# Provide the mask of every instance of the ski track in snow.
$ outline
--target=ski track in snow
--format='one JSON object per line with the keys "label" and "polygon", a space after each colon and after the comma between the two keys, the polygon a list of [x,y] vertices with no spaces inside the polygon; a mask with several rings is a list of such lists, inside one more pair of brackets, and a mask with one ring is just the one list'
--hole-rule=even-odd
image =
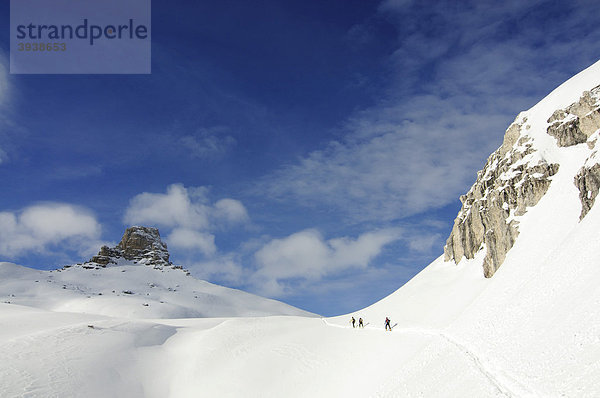
{"label": "ski track in snow", "polygon": [[[440,330],[417,328],[401,328],[393,327],[394,334],[400,333],[407,334],[409,333],[422,334],[439,338],[447,343],[452,345],[468,357],[479,371],[503,396],[510,397],[528,397],[533,398],[542,396],[531,388],[523,384],[505,370],[493,366],[488,361],[482,360],[480,356],[475,353],[473,349],[469,347],[452,336]],[[326,326],[348,329],[351,327],[329,323],[326,318],[321,318]],[[373,327],[369,327],[368,329],[384,332],[381,328]]]}
{"label": "ski track in snow", "polygon": [[[13,381],[0,389],[2,396],[17,396],[17,389],[22,389],[18,396],[27,397],[34,397],[49,396],[47,391],[56,391],[60,385],[63,391],[70,384],[66,382],[74,376],[72,370],[68,365],[69,355],[72,351],[72,347],[67,344],[68,340],[65,336],[82,326],[70,325],[29,334],[11,339],[0,347],[0,351],[7,352],[1,347],[5,345],[11,347],[14,357],[7,357],[3,359],[9,364],[7,369],[3,369],[0,373],[0,379]],[[49,345],[55,348],[51,357],[35,354],[40,350],[33,350],[32,347],[40,347]],[[21,365],[29,362],[33,362],[37,365],[31,370]],[[14,384],[15,380],[21,380],[20,384]],[[52,397],[59,397],[56,393],[52,395]],[[13,362],[19,365],[14,366]],[[20,348],[15,350],[15,346]]]}

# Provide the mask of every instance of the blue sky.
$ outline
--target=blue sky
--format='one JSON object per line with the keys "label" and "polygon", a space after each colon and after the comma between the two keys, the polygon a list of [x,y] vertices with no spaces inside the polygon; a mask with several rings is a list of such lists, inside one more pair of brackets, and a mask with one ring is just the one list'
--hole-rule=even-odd
{"label": "blue sky", "polygon": [[467,191],[488,155],[501,144],[504,131],[520,111],[530,108],[556,86],[600,58],[599,2],[595,1],[264,1],[259,5],[245,1],[152,2],[152,75],[9,75],[9,3],[4,1],[0,9],[0,146],[0,259],[46,270],[90,258],[102,244],[115,245],[127,225],[138,224],[157,226],[168,244],[173,262],[188,266],[196,277],[278,299],[325,316],[344,313],[369,305],[397,289],[440,254],[460,205],[458,197]]}

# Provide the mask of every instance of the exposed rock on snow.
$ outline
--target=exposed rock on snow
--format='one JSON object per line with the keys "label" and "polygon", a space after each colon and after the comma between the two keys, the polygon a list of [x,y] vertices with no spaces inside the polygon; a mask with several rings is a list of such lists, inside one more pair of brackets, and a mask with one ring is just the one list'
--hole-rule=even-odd
{"label": "exposed rock on snow", "polygon": [[549,126],[546,132],[557,139],[557,144],[562,147],[570,146],[586,142],[590,136],[600,128],[600,85],[589,91],[585,91],[579,101],[569,106],[568,108],[555,111],[548,120]]}
{"label": "exposed rock on snow", "polygon": [[127,228],[121,241],[116,247],[122,251],[124,258],[130,261],[136,261],[150,265],[169,265],[169,255],[166,244],[161,241],[160,235],[158,229],[138,226]]}
{"label": "exposed rock on snow", "polygon": [[160,269],[165,266],[170,266],[169,255],[166,244],[161,240],[159,232],[157,228],[153,228],[140,226],[135,226],[127,228],[119,244],[113,248],[103,246],[97,255],[92,258],[88,263],[94,263],[104,267],[108,264],[116,264],[119,258],[151,266],[155,268]]}
{"label": "exposed rock on snow", "polygon": [[460,198],[463,205],[455,220],[453,228],[444,250],[446,261],[451,260],[458,262],[464,257],[471,260],[484,245],[488,249],[483,264],[485,277],[491,277],[503,262],[507,252],[513,245],[518,234],[518,221],[513,217],[523,215],[528,207],[535,206],[550,186],[550,177],[557,173],[560,165],[547,163],[544,159],[534,157],[534,150],[530,139],[519,134],[527,118],[519,122],[519,116],[506,132],[503,145],[489,157],[484,169],[478,173],[477,180],[468,193]]}
{"label": "exposed rock on snow", "polygon": [[116,264],[116,259],[121,258],[121,253],[115,248],[110,248],[107,246],[102,246],[98,254],[91,259],[89,263],[95,263],[105,267],[108,263]]}
{"label": "exposed rock on snow", "polygon": [[600,189],[600,164],[597,163],[590,167],[582,167],[575,178],[575,184],[579,190],[579,196],[582,206],[580,217],[580,220],[584,218],[590,210],[594,204],[596,196],[597,196]]}
{"label": "exposed rock on snow", "polygon": [[[591,90],[584,92],[580,99],[565,109],[555,111],[548,121],[550,125],[546,131],[557,139],[557,144],[562,147],[586,143],[589,149],[595,149],[599,134],[600,124],[600,85]],[[575,184],[579,190],[579,195],[582,207],[580,220],[584,218],[593,205],[600,186],[600,166],[598,162],[598,155],[597,151],[591,154],[584,165],[575,177]]]}
{"label": "exposed rock on snow", "polygon": [[[533,122],[527,119],[538,115],[523,111],[506,131],[502,146],[490,156],[484,168],[478,173],[476,181],[467,194],[460,198],[463,205],[458,214],[444,250],[446,261],[452,260],[458,263],[462,258],[473,259],[478,251],[485,247],[486,253],[483,263],[484,276],[491,277],[502,264],[508,251],[512,248],[519,233],[519,217],[524,215],[529,207],[535,206],[548,190],[553,176],[559,171],[559,163],[548,159],[555,159],[548,153],[555,153],[558,148],[586,144],[589,151],[594,149],[600,127],[600,85],[588,91],[584,91],[577,101],[566,107],[553,111],[550,117],[545,116],[542,121],[547,119],[542,131],[555,138],[556,142],[548,147],[535,140],[531,132]],[[582,207],[580,219],[584,217],[593,205],[600,186],[600,166],[597,160],[597,152],[593,152],[575,178],[575,185],[579,188]]]}

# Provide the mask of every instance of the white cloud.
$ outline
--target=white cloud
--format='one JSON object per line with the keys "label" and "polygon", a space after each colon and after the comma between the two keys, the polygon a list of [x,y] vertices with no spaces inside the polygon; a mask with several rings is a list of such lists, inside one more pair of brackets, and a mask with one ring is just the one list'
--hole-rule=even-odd
{"label": "white cloud", "polygon": [[273,239],[254,254],[258,269],[252,277],[252,283],[261,293],[273,296],[285,294],[286,286],[286,281],[295,279],[317,281],[327,276],[346,270],[356,268],[366,268],[373,259],[380,254],[385,245],[400,238],[399,230],[391,229],[365,233],[354,239],[346,237],[327,240],[317,231],[313,229],[309,229],[291,235],[282,239]]}
{"label": "white cloud", "polygon": [[168,187],[166,193],[149,193],[145,192],[137,195],[131,200],[129,206],[126,210],[124,221],[129,224],[146,224],[163,226],[171,228],[176,227],[183,227],[203,229],[208,228],[209,224],[209,208],[203,203],[199,201],[193,202],[187,189],[182,184],[173,184]]}
{"label": "white cloud", "polygon": [[124,221],[129,224],[147,224],[163,226],[169,228],[181,227],[189,229],[206,230],[220,223],[245,222],[249,220],[246,209],[240,201],[228,198],[222,199],[211,205],[208,198],[207,189],[202,187],[194,188],[187,188],[181,184],[173,184],[167,187],[166,193],[141,193],[132,198],[124,216]]}
{"label": "white cloud", "polygon": [[232,199],[221,199],[214,204],[214,209],[215,207],[217,217],[224,219],[231,223],[241,222],[245,222],[249,220],[249,218],[246,209],[240,201]]}
{"label": "white cloud", "polygon": [[170,247],[173,247],[187,249],[197,249],[206,255],[210,256],[216,253],[215,236],[211,234],[183,228],[175,228],[166,239]]}
{"label": "white cloud", "polygon": [[73,205],[61,203],[47,203],[28,207],[19,212],[0,212],[0,254],[11,257],[18,256],[27,252],[45,252],[50,245],[63,244],[69,248],[82,254],[89,254],[91,247],[99,248],[101,243],[99,239],[101,231],[101,227],[94,216],[87,210]]}
{"label": "white cloud", "polygon": [[244,284],[247,280],[249,272],[241,266],[236,254],[231,253],[219,256],[218,256],[206,261],[193,263],[189,268],[194,275],[196,277],[207,280],[217,280],[221,282],[238,286]]}
{"label": "white cloud", "polygon": [[249,219],[246,209],[240,201],[228,198],[222,199],[211,205],[208,195],[208,188],[198,187],[187,188],[181,184],[173,184],[167,187],[166,193],[141,193],[132,198],[125,213],[124,222],[130,225],[137,225],[137,224],[162,227],[169,231],[166,240],[167,244],[171,247],[187,250],[198,251],[209,257],[217,254],[217,248],[215,244],[215,236],[210,232],[216,229],[234,224],[247,223]]}

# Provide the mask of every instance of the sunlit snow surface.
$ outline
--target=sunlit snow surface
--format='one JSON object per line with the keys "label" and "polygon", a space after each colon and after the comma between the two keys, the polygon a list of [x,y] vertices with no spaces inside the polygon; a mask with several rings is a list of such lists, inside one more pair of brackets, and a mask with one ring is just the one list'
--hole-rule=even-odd
{"label": "sunlit snow surface", "polygon": [[120,265],[103,268],[91,269],[75,266],[64,270],[40,271],[27,268],[8,263],[0,263],[0,302],[7,302],[60,312],[82,312],[116,317],[139,318],[181,318],[227,316],[228,317],[278,315],[307,315],[307,313],[289,305],[213,284],[187,276],[183,270],[169,267],[158,269],[143,265],[137,265],[123,261]]}
{"label": "sunlit snow surface", "polygon": [[[117,267],[104,270],[74,270],[46,273],[0,263],[0,301],[11,301],[0,305],[0,397],[462,397],[600,397],[600,206],[596,205],[580,223],[581,206],[573,179],[588,155],[582,146],[559,149],[545,132],[546,121],[553,111],[577,101],[582,91],[600,84],[600,62],[564,84],[523,116],[528,116],[528,132],[545,158],[561,164],[546,195],[520,219],[519,238],[492,279],[482,277],[483,250],[475,259],[456,264],[436,260],[397,292],[368,308],[336,318],[320,319],[279,303],[197,281],[175,269],[164,273],[141,266]],[[355,330],[349,323],[350,317],[363,318],[367,327]],[[383,331],[385,316],[392,319],[393,332]],[[145,286],[138,283],[143,274]]]}

